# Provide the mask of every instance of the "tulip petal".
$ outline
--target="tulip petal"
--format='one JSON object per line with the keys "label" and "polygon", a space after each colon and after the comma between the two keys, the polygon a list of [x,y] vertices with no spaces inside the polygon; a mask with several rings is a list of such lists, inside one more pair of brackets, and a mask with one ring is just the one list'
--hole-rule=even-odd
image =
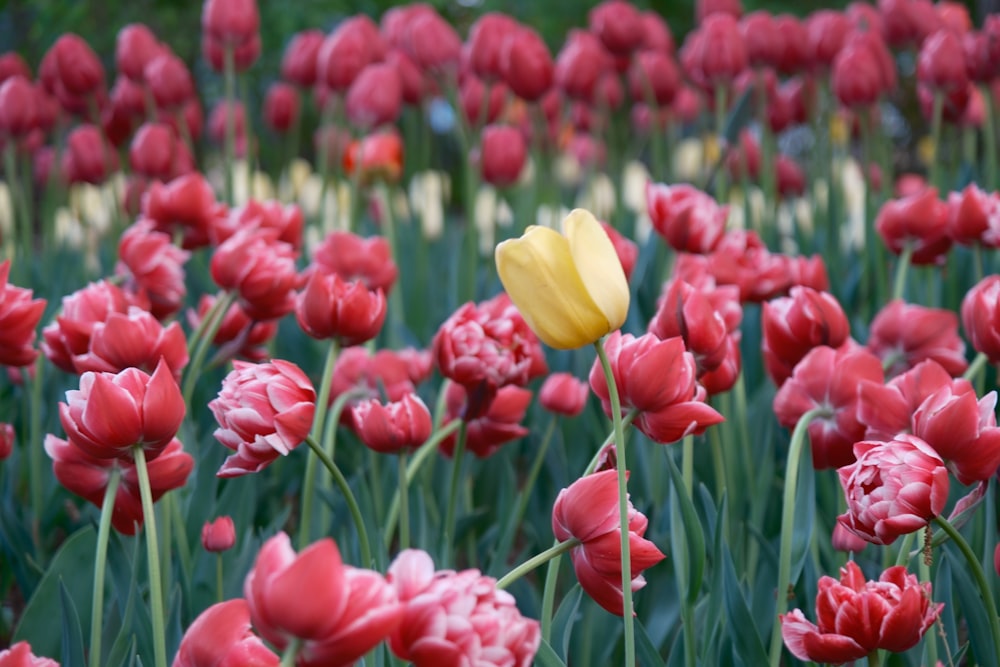
{"label": "tulip petal", "polygon": [[563,224],[573,262],[577,268],[588,293],[607,318],[609,332],[621,327],[627,315],[630,301],[629,286],[619,259],[610,238],[593,215],[584,209],[576,209],[568,215]]}

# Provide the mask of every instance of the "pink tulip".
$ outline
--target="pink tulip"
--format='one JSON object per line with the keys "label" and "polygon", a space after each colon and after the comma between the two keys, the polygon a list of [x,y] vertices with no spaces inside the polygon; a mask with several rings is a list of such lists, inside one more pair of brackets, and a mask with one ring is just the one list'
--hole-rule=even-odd
{"label": "pink tulip", "polygon": [[180,647],[171,667],[218,667],[238,664],[244,667],[277,667],[281,659],[265,646],[262,640],[253,633],[251,625],[249,607],[245,599],[237,598],[213,605],[200,614],[187,630],[181,640]]}

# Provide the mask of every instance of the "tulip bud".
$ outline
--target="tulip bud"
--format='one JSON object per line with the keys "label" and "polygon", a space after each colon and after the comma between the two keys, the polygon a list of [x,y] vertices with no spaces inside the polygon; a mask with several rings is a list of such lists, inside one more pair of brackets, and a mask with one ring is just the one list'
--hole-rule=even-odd
{"label": "tulip bud", "polygon": [[38,98],[35,88],[29,80],[18,74],[5,80],[0,86],[0,136],[6,135],[11,138],[19,138],[25,136],[38,126]]}
{"label": "tulip bud", "polygon": [[550,375],[543,384],[539,394],[539,400],[543,408],[551,412],[573,417],[581,413],[585,406],[589,391],[587,384],[569,373],[557,373]]}
{"label": "tulip bud", "polygon": [[355,431],[363,443],[372,450],[382,453],[397,453],[407,449],[414,449],[420,446],[430,437],[432,429],[431,415],[426,405],[416,394],[408,393],[399,401],[390,402],[384,405],[375,399],[369,399],[351,407],[351,419]]}
{"label": "tulip bud", "polygon": [[515,127],[502,125],[489,125],[482,130],[479,160],[482,180],[497,187],[507,187],[516,183],[522,171],[527,158],[527,147],[522,132]]}
{"label": "tulip bud", "polygon": [[589,26],[592,32],[600,38],[606,48],[613,54],[628,54],[638,46],[642,38],[643,28],[639,12],[631,3],[624,0],[606,0],[589,11],[588,19]]}
{"label": "tulip bud", "polygon": [[30,81],[32,77],[31,71],[24,59],[16,52],[10,51],[0,55],[0,84],[14,76],[20,76]]}
{"label": "tulip bud", "polygon": [[116,41],[115,60],[118,71],[136,83],[143,83],[145,66],[162,52],[163,48],[151,30],[145,25],[141,23],[135,23],[124,26],[118,33]]}
{"label": "tulip bud", "polygon": [[213,605],[200,614],[189,627],[182,638],[172,667],[214,667],[220,665],[237,664],[255,667],[278,667],[281,659],[269,649],[260,638],[253,633],[248,604],[243,598],[236,598]]}
{"label": "tulip bud", "polygon": [[264,105],[264,120],[271,129],[280,134],[287,133],[292,127],[299,114],[300,101],[298,91],[291,85],[276,81],[268,90]]}
{"label": "tulip bud", "polygon": [[643,51],[635,54],[628,75],[630,96],[634,102],[655,102],[656,105],[663,106],[670,105],[681,85],[681,75],[671,56],[662,52],[650,51]]}
{"label": "tulip bud", "polygon": [[182,106],[186,102],[194,97],[194,86],[191,74],[183,60],[171,53],[163,53],[149,62],[145,69],[145,80],[158,106],[164,109],[171,109]]}
{"label": "tulip bud", "polygon": [[220,553],[229,550],[234,546],[236,538],[234,522],[230,516],[226,515],[204,524],[201,534],[202,547],[207,551],[215,553]]}
{"label": "tulip bud", "polygon": [[346,282],[337,274],[314,271],[296,302],[296,317],[300,325],[309,336],[319,339],[336,339],[344,346],[356,345],[373,339],[381,329],[387,313],[386,297],[381,290],[371,290],[361,282]]}
{"label": "tulip bud", "polygon": [[393,123],[398,118],[402,105],[402,81],[396,68],[386,64],[371,64],[363,69],[349,87],[346,100],[346,107],[348,118],[363,130]]}
{"label": "tulip bud", "polygon": [[510,34],[518,30],[520,26],[513,18],[498,12],[488,12],[477,19],[470,28],[467,42],[463,50],[463,60],[477,77],[491,82],[501,77],[501,56],[504,43]]}
{"label": "tulip bud", "polygon": [[563,222],[564,235],[549,228],[531,226],[521,238],[506,240],[496,247],[496,262],[501,281],[510,297],[531,327],[543,342],[558,349],[571,349],[585,345],[618,328],[624,323],[629,304],[629,290],[622,266],[612,243],[594,216],[585,210],[576,209]]}
{"label": "tulip bud", "polygon": [[281,77],[301,88],[311,88],[317,81],[317,57],[324,40],[324,34],[319,29],[310,29],[295,34],[286,47],[281,64]]}
{"label": "tulip bud", "polygon": [[501,51],[500,68],[505,84],[517,95],[528,102],[538,101],[551,87],[554,80],[554,65],[548,47],[536,31],[528,27],[521,26],[505,38]]}
{"label": "tulip bud", "polygon": [[554,73],[555,83],[566,95],[572,98],[587,101],[592,100],[598,79],[605,71],[610,69],[612,64],[610,56],[596,37],[589,33],[574,29],[570,33],[565,44],[557,57]]}

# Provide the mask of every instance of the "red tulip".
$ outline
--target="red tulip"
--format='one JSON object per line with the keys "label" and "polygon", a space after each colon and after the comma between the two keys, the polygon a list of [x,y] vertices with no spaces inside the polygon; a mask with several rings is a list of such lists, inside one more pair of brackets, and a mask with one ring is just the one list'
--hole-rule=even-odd
{"label": "red tulip", "polygon": [[71,443],[93,458],[132,460],[131,448],[142,446],[148,460],[153,460],[166,448],[177,433],[186,410],[180,390],[167,364],[161,359],[152,375],[135,368],[128,368],[116,374],[108,372],[85,372],[81,377],[79,390],[69,390],[66,394],[67,402],[59,404],[59,417]]}
{"label": "red tulip", "polygon": [[286,455],[304,441],[311,429],[315,408],[315,391],[306,375],[294,364],[281,360],[256,364],[239,361],[233,361],[233,370],[225,378],[218,396],[208,404],[219,425],[214,434],[219,442],[236,452],[228,458],[217,474],[221,477],[233,477],[260,471],[274,461],[278,455]]}
{"label": "red tulip", "polygon": [[883,372],[879,359],[864,349],[845,345],[837,350],[824,346],[814,348],[796,365],[792,376],[779,389],[774,399],[773,407],[779,422],[787,428],[793,428],[805,413],[816,408],[825,408],[826,414],[813,419],[809,426],[813,468],[818,470],[845,466],[854,460],[852,445],[863,437],[865,426],[858,419],[858,386],[862,381],[883,382]]}
{"label": "red tulip", "polygon": [[674,61],[670,55],[662,52],[652,51],[641,51],[634,54],[628,74],[630,96],[634,102],[654,102],[659,106],[667,106],[672,102],[681,86],[681,75]]}
{"label": "red tulip", "polygon": [[164,48],[151,30],[143,23],[133,23],[120,28],[116,39],[115,60],[118,71],[136,83],[142,84],[146,78],[144,74],[147,64],[163,52]]}
{"label": "red tulip", "polygon": [[0,263],[0,364],[8,366],[29,366],[37,358],[38,352],[34,345],[38,323],[44,311],[47,302],[43,299],[32,299],[33,291],[9,284],[10,259]]}
{"label": "red tulip", "polygon": [[387,64],[370,64],[359,73],[347,91],[346,104],[347,114],[352,123],[365,130],[369,130],[376,127],[394,123],[400,114],[402,105],[402,81],[396,68]]}
{"label": "red tulip", "polygon": [[569,373],[554,373],[548,377],[541,387],[539,394],[539,401],[543,408],[555,414],[570,416],[575,416],[581,413],[585,406],[589,391],[588,385]]}
{"label": "red tulip", "polygon": [[206,0],[204,4],[201,19],[202,29],[215,39],[227,44],[239,45],[258,36],[260,27],[260,18],[256,0]]}
{"label": "red tulip", "polygon": [[416,392],[416,385],[429,377],[432,366],[429,353],[419,352],[418,356],[427,358],[415,364],[406,351],[380,350],[373,355],[364,347],[351,347],[342,351],[335,364],[331,386],[331,402],[347,391],[366,393],[368,398],[379,398],[383,396],[390,401],[400,401],[407,395]]}
{"label": "red tulip", "polygon": [[241,101],[220,100],[213,108],[209,116],[208,125],[208,134],[212,141],[222,145],[225,141],[228,130],[229,117],[231,116],[234,136],[238,149],[242,146],[244,153],[246,148],[246,137],[247,119],[245,107]]}
{"label": "red tulip", "polygon": [[296,317],[303,330],[314,339],[337,339],[344,347],[360,344],[374,338],[381,329],[387,313],[386,298],[382,290],[371,290],[361,282],[343,280],[338,274],[314,271],[296,301]]}
{"label": "red tulip", "polygon": [[833,61],[832,82],[834,93],[841,104],[850,108],[873,106],[887,90],[887,83],[875,52],[876,44],[884,45],[875,37],[867,41],[848,41]]}
{"label": "red tulip", "polygon": [[21,55],[14,51],[11,51],[0,54],[0,83],[6,82],[6,80],[15,76],[20,76],[30,81],[32,78],[31,70]]}
{"label": "red tulip", "polygon": [[875,224],[876,230],[890,251],[897,255],[902,253],[904,246],[909,245],[913,248],[911,260],[913,264],[943,264],[952,244],[948,232],[948,224],[949,212],[948,205],[937,197],[937,190],[933,188],[926,188],[917,194],[903,198],[886,202],[879,211]]}
{"label": "red tulip", "polygon": [[862,441],[854,445],[855,462],[837,470],[847,501],[848,511],[837,519],[840,525],[869,542],[881,545],[890,544],[899,536],[920,530],[943,511],[948,496],[949,480],[948,473],[941,458],[926,442],[912,435],[901,434],[886,442]]}
{"label": "red tulip", "polygon": [[967,292],[962,302],[961,313],[963,327],[973,347],[977,352],[985,354],[992,364],[1000,363],[1000,328],[995,324],[998,320],[998,307],[1000,307],[1000,276],[994,275],[985,278]]}
{"label": "red tulip", "polygon": [[704,19],[697,31],[690,34],[684,46],[682,60],[685,69],[695,84],[711,94],[718,85],[730,86],[732,82],[748,65],[748,56],[745,41],[740,33],[736,20],[731,15],[724,13],[713,13]]}
{"label": "red tulip", "polygon": [[227,515],[219,517],[213,521],[207,522],[203,525],[201,536],[202,545],[205,550],[210,552],[219,553],[229,550],[234,546],[236,539],[234,522],[230,516]]}
{"label": "red tulip", "polygon": [[[115,497],[111,521],[114,528],[124,535],[135,535],[137,525],[142,526],[144,517],[141,503],[137,470],[131,460],[96,458],[89,455],[72,440],[66,441],[49,434],[45,440],[44,446],[47,453],[53,460],[53,472],[58,481],[68,490],[84,498],[98,507],[102,507],[112,468],[116,466],[122,470],[121,482]],[[152,495],[154,502],[168,491],[183,486],[193,468],[194,459],[184,451],[180,441],[175,438],[147,465]]]}
{"label": "red tulip", "polygon": [[373,22],[365,16],[357,15],[342,22],[323,42],[317,54],[317,80],[331,90],[337,92],[346,91],[358,76],[369,64],[381,60],[386,48]]}
{"label": "red tulip", "polygon": [[419,68],[435,76],[451,77],[457,72],[461,55],[462,42],[454,28],[435,11],[420,10],[415,12],[405,36],[403,48]]}
{"label": "red tulip", "polygon": [[291,312],[294,308],[295,300],[294,291],[300,283],[295,264],[297,253],[291,245],[277,239],[278,235],[273,229],[259,228],[250,228],[239,231],[218,246],[212,256],[210,267],[213,280],[222,288],[238,292],[241,306],[251,318],[262,320],[277,319]]}
{"label": "red tulip", "polygon": [[585,101],[589,101],[593,98],[598,80],[604,72],[611,69],[612,59],[596,36],[579,30],[572,28],[562,49],[557,56],[554,73],[555,83],[564,94],[571,98]]}
{"label": "red tulip", "polygon": [[[482,398],[455,383],[448,383],[446,401],[448,419],[460,418],[466,421],[466,449],[481,459],[490,456],[504,444],[527,436],[531,431],[521,424],[532,399],[532,391],[511,384],[500,388],[485,409],[481,406]],[[449,457],[453,455],[456,444],[456,436],[450,436],[439,445],[442,452]]]}
{"label": "red tulip", "polygon": [[193,172],[175,179],[167,184],[153,183],[143,199],[143,215],[153,220],[156,225],[156,229],[172,236],[179,231],[183,232],[182,246],[186,249],[192,249],[208,245],[210,241],[210,231],[218,217],[225,215],[225,205],[216,202],[214,191],[201,173]]}
{"label": "red tulip", "polygon": [[774,19],[770,13],[763,10],[758,10],[745,15],[740,20],[738,26],[746,46],[749,63],[754,66],[763,66],[776,67],[776,63],[781,59],[785,46],[785,40],[789,37],[777,31]]}
{"label": "red tulip", "polygon": [[195,96],[194,84],[189,70],[183,60],[172,53],[165,52],[151,60],[146,66],[144,72],[145,81],[157,105],[164,109],[171,109],[182,106]]}
{"label": "red tulip", "polygon": [[363,238],[349,232],[332,232],[318,245],[313,249],[312,261],[325,272],[338,274],[344,281],[361,281],[372,291],[379,289],[389,294],[398,276],[398,269],[391,256],[391,248],[384,237],[378,236]]}
{"label": "red tulip", "polygon": [[700,24],[704,22],[706,18],[714,14],[719,13],[727,14],[738,19],[742,13],[742,6],[740,0],[696,0],[695,7],[696,22]]}
{"label": "red tulip", "polygon": [[519,28],[517,21],[503,13],[497,12],[488,12],[478,18],[470,27],[467,41],[463,50],[463,59],[473,74],[489,83],[502,77],[501,56],[503,45],[507,38]]}
{"label": "red tulip", "polygon": [[32,654],[30,644],[26,641],[21,641],[14,644],[8,649],[0,651],[0,664],[4,667],[59,667],[58,661],[43,657],[37,657]]}
{"label": "red tulip", "polygon": [[286,47],[281,63],[281,75],[283,79],[301,88],[310,88],[317,82],[317,58],[325,37],[321,30],[315,29],[308,29],[295,34]]}
{"label": "red tulip", "polygon": [[213,605],[199,615],[184,634],[172,667],[220,667],[224,665],[237,664],[247,667],[277,667],[281,659],[266,647],[262,640],[252,632],[249,607],[245,599],[237,598]]}
{"label": "red tulip", "polygon": [[168,125],[157,123],[144,123],[133,137],[129,151],[129,161],[133,171],[139,175],[152,180],[168,181],[179,176],[193,171],[193,159],[187,147]]}
{"label": "red tulip", "polygon": [[1000,467],[1000,430],[997,426],[995,412],[997,396],[995,390],[978,400],[971,383],[959,378],[942,387],[925,399],[913,414],[912,423],[914,435],[922,439],[943,458],[961,483],[966,485],[990,479]]}
{"label": "red tulip", "polygon": [[431,416],[429,410],[422,400],[414,393],[409,393],[400,400],[389,402],[384,405],[376,399],[365,400],[351,407],[351,420],[360,440],[369,448],[380,453],[398,453],[404,450],[417,448],[430,437],[432,429]]}
{"label": "red tulip", "polygon": [[[661,340],[651,333],[638,337],[614,331],[604,342],[623,411],[635,409],[641,412],[635,423],[637,428],[653,440],[664,444],[677,441],[687,435],[703,433],[706,428],[723,420],[722,416],[704,402],[705,392],[696,383],[697,368],[693,355],[685,350],[684,339],[677,337]],[[591,388],[601,400],[605,413],[610,415],[611,407],[608,387],[599,363],[595,360],[589,378]]]}
{"label": "red tulip", "polygon": [[165,327],[147,310],[133,306],[125,313],[111,312],[104,321],[95,322],[91,330],[87,350],[73,356],[72,361],[76,372],[80,374],[90,371],[116,373],[131,368],[150,372],[163,362],[177,381],[188,361],[186,338],[177,321]]}
{"label": "red tulip", "polygon": [[483,181],[497,187],[507,187],[516,183],[527,160],[527,146],[521,131],[515,127],[504,125],[490,125],[482,129],[479,160],[481,174]]}
{"label": "red tulip", "polygon": [[913,433],[913,414],[927,398],[938,391],[952,384],[951,375],[934,360],[923,361],[884,384],[865,380],[858,385],[858,420],[866,426],[864,439],[888,441],[899,433]]}
{"label": "red tulip", "polygon": [[474,76],[468,75],[463,79],[459,91],[459,101],[467,123],[472,126],[479,126],[482,122],[492,123],[500,116],[507,91],[505,85],[501,82],[495,83],[488,88],[481,80]]}
{"label": "red tulip", "polygon": [[963,47],[960,37],[951,30],[939,30],[924,41],[919,54],[917,66],[917,78],[919,82],[935,90],[948,91],[966,88],[969,80],[967,74]]}
{"label": "red tulip", "polygon": [[[276,335],[278,326],[276,321],[260,322],[252,320],[245,314],[238,304],[233,303],[223,316],[220,326],[212,340],[213,344],[221,347],[217,355],[218,360],[226,360],[237,357],[256,363],[262,362],[272,355],[266,344]],[[215,296],[203,295],[199,301],[197,311],[189,310],[187,314],[190,327],[194,331],[216,302]]]}
{"label": "red tulip", "polygon": [[782,14],[775,17],[774,22],[777,33],[784,37],[781,41],[783,48],[776,56],[773,66],[779,72],[786,75],[795,73],[806,68],[810,62],[810,55],[807,28],[796,16],[789,14]]}
{"label": "red tulip", "polygon": [[89,124],[81,124],[70,133],[63,157],[62,167],[67,179],[72,183],[89,183],[97,185],[103,183],[118,167],[117,153],[108,144],[97,127]]}
{"label": "red tulip", "polygon": [[884,21],[882,31],[886,41],[893,48],[900,49],[915,45],[919,46],[927,36],[936,30],[940,23],[939,19],[930,0],[879,0],[878,6]]}
{"label": "red tulip", "polygon": [[105,72],[99,59],[87,42],[79,36],[72,33],[66,33],[59,37],[50,50],[54,58],[54,71],[60,88],[71,96],[79,97],[96,96],[105,85]]}
{"label": "red tulip", "polygon": [[646,329],[661,340],[681,336],[686,349],[693,354],[696,363],[698,377],[719,367],[727,355],[729,334],[733,328],[718,307],[720,298],[732,299],[741,313],[735,287],[719,287],[714,293],[700,290],[680,279],[673,279],[664,284],[657,306],[657,310]]}
{"label": "red tulip", "polygon": [[987,247],[1000,247],[1000,193],[982,191],[976,184],[971,183],[961,193],[953,192],[948,196],[949,218],[948,224],[949,235],[955,242],[967,245],[979,243]]}
{"label": "red tulip", "polygon": [[844,45],[851,27],[850,19],[844,13],[829,9],[821,9],[810,14],[806,21],[806,30],[811,62],[814,67],[824,70],[829,70],[838,54]]}
{"label": "red tulip", "polygon": [[654,11],[644,11],[639,14],[642,28],[642,36],[638,47],[642,50],[658,51],[672,55],[675,50],[674,39],[669,26],[664,18]]}
{"label": "red tulip", "polygon": [[791,376],[795,367],[810,350],[820,345],[837,348],[846,342],[850,334],[850,327],[844,311],[833,295],[805,287],[793,287],[790,291],[790,296],[778,298],[764,304],[762,315],[763,337],[763,354],[766,368],[772,380],[779,387]]}
{"label": "red tulip", "polygon": [[643,26],[639,11],[631,3],[624,0],[605,0],[589,11],[588,22],[591,31],[600,38],[605,47],[613,54],[629,54],[638,46],[643,36]]}
{"label": "red tulip", "polygon": [[398,628],[392,634],[389,641],[392,653],[417,667],[438,667],[442,665],[475,665],[479,667],[530,667],[540,644],[539,622],[523,617],[518,610],[514,598],[505,591],[496,589],[496,581],[475,570],[434,572],[433,560],[424,552],[410,549],[402,552],[389,567],[388,578],[403,606],[403,616]]}
{"label": "red tulip", "polygon": [[686,184],[669,186],[650,182],[646,187],[647,208],[653,227],[676,251],[696,253],[709,253],[717,247],[724,234],[729,207],[718,205],[712,197]]}
{"label": "red tulip", "polygon": [[[578,580],[588,595],[610,613],[620,616],[624,614],[622,583],[621,525],[619,511],[617,471],[607,470],[582,477],[559,493],[553,508],[552,527],[556,539],[561,542],[574,538],[580,541],[580,545],[571,549],[571,557]],[[628,524],[630,551],[630,572],[633,592],[642,588],[646,583],[641,572],[664,559],[665,555],[650,541],[643,537],[647,527],[647,518],[632,507],[629,501]]]}
{"label": "red tulip", "polygon": [[116,273],[125,278],[126,287],[133,292],[142,291],[150,300],[150,311],[156,318],[161,320],[178,311],[183,303],[186,292],[184,266],[190,254],[174,245],[167,234],[155,230],[155,224],[147,219],[140,219],[122,233],[118,247],[119,261],[116,267]]}
{"label": "red tulip", "polygon": [[400,135],[394,130],[383,130],[366,136],[359,141],[352,142],[345,151],[342,159],[344,172],[353,176],[357,169],[359,182],[364,185],[378,179],[391,183],[397,182],[402,175],[403,163],[403,144]]}
{"label": "red tulip", "polygon": [[502,44],[500,60],[500,70],[503,80],[513,93],[529,102],[539,101],[551,88],[554,81],[554,64],[548,47],[537,32],[529,27],[519,25],[516,30],[508,34]]}
{"label": "red tulip", "polygon": [[300,100],[298,92],[294,86],[280,82],[276,82],[269,87],[264,103],[264,119],[267,125],[274,131],[280,134],[287,133],[293,126],[299,115]]}
{"label": "red tulip", "polygon": [[820,577],[816,606],[818,626],[808,621],[799,609],[780,616],[783,639],[790,652],[800,660],[838,664],[863,659],[878,648],[894,652],[903,652],[914,646],[937,619],[943,607],[943,603],[931,604],[931,583],[920,584],[915,575],[907,574],[903,566],[892,567],[883,572],[878,581],[866,581],[858,565],[850,560],[841,571],[840,582],[828,576]]}
{"label": "red tulip", "polygon": [[401,83],[402,99],[405,104],[418,105],[425,95],[427,84],[423,73],[406,53],[399,49],[391,48],[386,57],[386,64],[392,67],[397,71]]}
{"label": "red tulip", "polygon": [[944,309],[936,309],[894,300],[885,306],[872,320],[867,348],[882,359],[888,376],[899,374],[926,359],[934,360],[953,376],[957,376],[966,371],[965,346],[958,334],[958,318],[954,312]]}
{"label": "red tulip", "polygon": [[0,86],[0,135],[12,138],[22,138],[38,127],[39,103],[35,88],[29,80],[19,75],[15,75],[6,79]]}

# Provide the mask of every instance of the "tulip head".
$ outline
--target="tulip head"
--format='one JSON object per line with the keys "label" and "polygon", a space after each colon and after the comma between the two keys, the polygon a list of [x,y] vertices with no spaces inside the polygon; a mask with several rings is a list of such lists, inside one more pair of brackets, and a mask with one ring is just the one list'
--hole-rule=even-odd
{"label": "tulip head", "polygon": [[619,328],[625,322],[630,300],[629,288],[621,263],[610,239],[594,216],[586,210],[576,209],[563,221],[563,234],[544,227],[530,226],[522,237],[505,241],[497,246],[495,255],[498,272],[506,291],[526,321],[544,343],[558,349],[573,349],[595,341],[604,335]]}

